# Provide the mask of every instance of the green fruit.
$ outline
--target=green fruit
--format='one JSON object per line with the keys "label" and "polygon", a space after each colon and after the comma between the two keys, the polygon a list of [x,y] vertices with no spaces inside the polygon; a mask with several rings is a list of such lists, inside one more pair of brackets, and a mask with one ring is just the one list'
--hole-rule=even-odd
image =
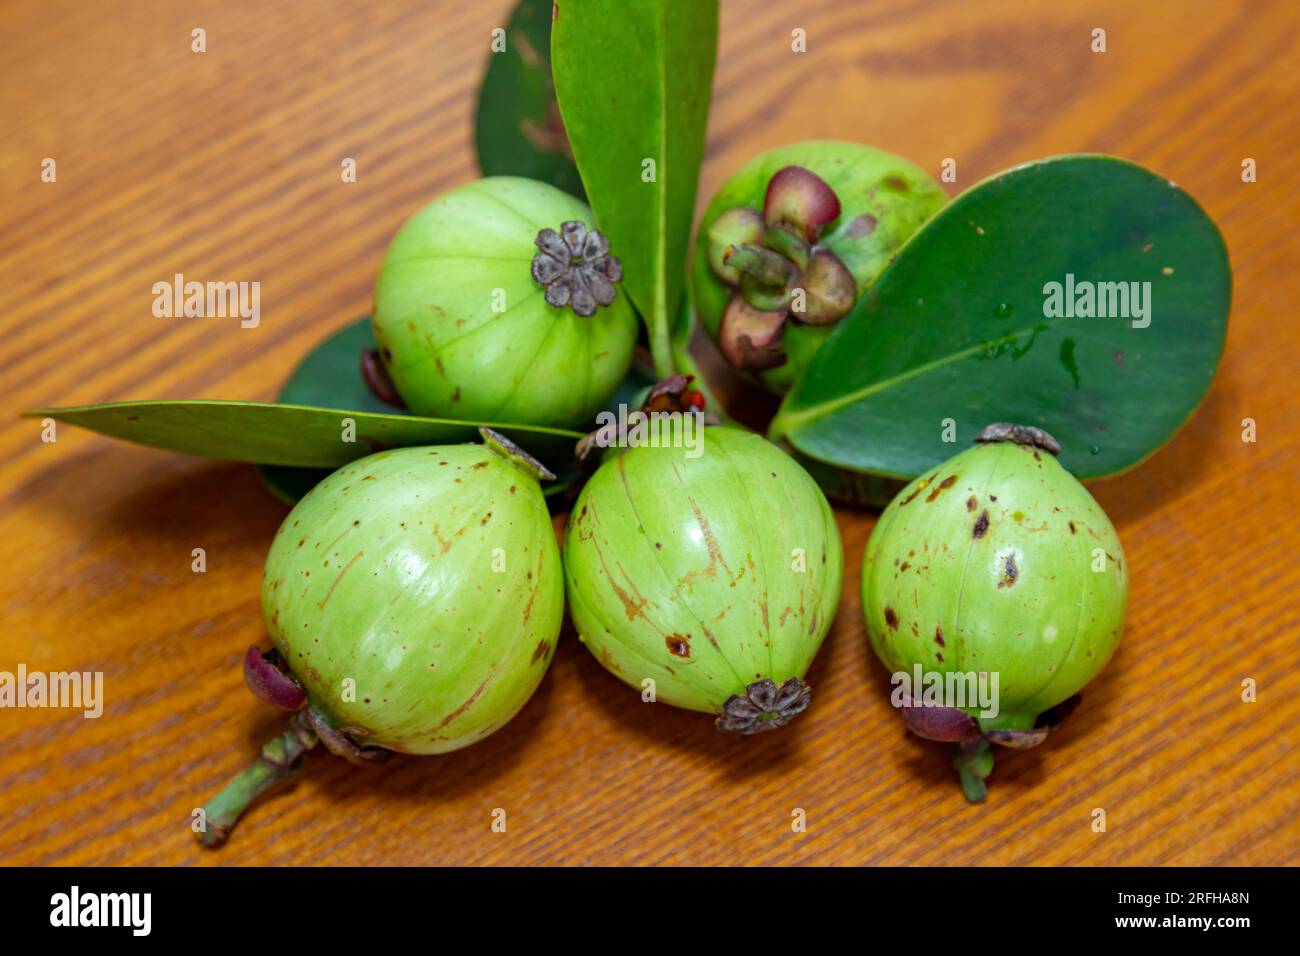
{"label": "green fruit", "polygon": [[[754,345],[769,349],[775,357],[738,365],[756,372],[768,388],[779,393],[788,389],[846,309],[838,303],[840,264],[852,275],[849,304],[874,282],[905,241],[948,200],[943,190],[923,169],[900,157],[860,144],[830,141],[796,143],[758,155],[724,183],[707,208],[698,231],[693,271],[695,302],[702,326],[717,340],[728,303],[736,303],[737,317]],[[761,259],[754,272],[769,282],[746,282],[742,299],[735,261],[725,251],[731,245],[746,246],[751,258]],[[809,287],[808,313],[783,321],[789,296],[772,293],[788,286]],[[796,182],[785,196],[775,195],[777,172],[785,173],[792,167],[813,173],[823,185]],[[796,270],[804,270],[786,283],[770,284],[776,260],[752,253],[776,251]],[[822,302],[816,315],[812,287],[823,288],[831,302]],[[768,229],[781,216],[788,229]],[[723,347],[734,365],[740,356]]]}
{"label": "green fruit", "polygon": [[564,557],[570,612],[583,643],[609,671],[643,692],[652,678],[656,699],[678,707],[719,714],[719,728],[747,733],[782,726],[808,705],[809,690],[802,680],[832,622],[840,597],[843,563],[837,526],[826,500],[809,476],[773,444],[754,434],[716,426],[704,430],[701,453],[692,459],[680,448],[639,446],[607,458],[577,498],[566,534]]}
{"label": "green fruit", "polygon": [[509,721],[533,695],[553,656],[563,616],[563,578],[555,535],[537,477],[546,472],[503,439],[484,429],[488,444],[405,448],[377,453],[346,465],[318,484],[290,512],[272,542],[262,582],[263,613],[274,650],[266,656],[253,647],[245,658],[245,677],[254,694],[295,714],[288,729],[265,745],[260,758],[208,804],[201,841],[220,846],[247,804],[291,775],[302,754],[317,742],[357,763],[388,753],[440,754],[479,742]]}
{"label": "green fruit", "polygon": [[593,229],[561,229],[567,224],[593,224],[592,212],[583,202],[547,184],[516,177],[488,177],[451,190],[414,215],[397,233],[387,252],[374,292],[373,330],[383,364],[402,399],[414,414],[465,420],[569,427],[587,424],[606,403],[630,367],[637,331],[636,313],[614,286],[622,271],[604,239]]}
{"label": "green fruit", "polygon": [[310,491],[285,519],[270,548],[262,585],[265,624],[282,661],[304,687],[310,704],[357,744],[416,754],[444,753],[472,744],[504,725],[530,698],[551,660],[562,619],[563,589],[559,556],[549,515],[536,477],[486,444],[385,450],[342,467]]}
{"label": "green fruit", "polygon": [[[862,579],[862,607],[870,643],[881,661],[895,674],[926,672],[996,676],[996,717],[980,706],[956,707],[962,714],[905,707],[904,715],[916,732],[934,739],[970,741],[982,735],[995,742],[1021,748],[1041,742],[1053,723],[1052,710],[1069,701],[1103,668],[1121,639],[1127,603],[1127,570],[1123,550],[1113,525],[1091,495],[1056,459],[1054,439],[1037,429],[1002,425],[985,428],[976,445],[906,486],[883,512],[865,550]],[[969,759],[984,760],[976,746]]]}

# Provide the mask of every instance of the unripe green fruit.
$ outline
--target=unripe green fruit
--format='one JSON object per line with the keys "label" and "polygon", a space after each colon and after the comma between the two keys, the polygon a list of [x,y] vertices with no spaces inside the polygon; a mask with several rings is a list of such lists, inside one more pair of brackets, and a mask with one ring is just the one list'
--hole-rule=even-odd
{"label": "unripe green fruit", "polygon": [[1041,714],[1071,698],[1103,668],[1122,637],[1127,601],[1127,565],[1116,530],[1092,496],[1057,460],[1046,444],[1034,443],[1031,429],[1018,429],[1016,438],[995,438],[1012,426],[991,426],[978,444],[910,483],[883,512],[865,550],[862,579],[862,607],[872,648],[890,671],[910,673],[918,663],[925,672],[998,674],[998,716],[979,717],[980,707],[962,707],[995,742],[1029,746],[1021,732],[1031,731]]}
{"label": "unripe green fruit", "polygon": [[[823,227],[814,242],[834,255],[852,275],[858,298],[873,283],[905,241],[948,200],[943,190],[923,169],[900,157],[862,144],[831,141],[808,141],[774,149],[755,157],[724,183],[707,208],[698,229],[693,266],[694,300],[701,323],[716,340],[725,308],[736,295],[737,287],[723,278],[736,278],[722,260],[725,241],[751,243],[789,237],[771,236],[762,241],[763,217],[756,212],[748,213],[754,223],[747,227],[742,210],[763,211],[768,188],[776,173],[792,166],[811,171],[833,190],[840,206],[838,215]],[[785,323],[780,336],[785,363],[758,373],[764,385],[778,393],[788,390],[834,326],[790,320]],[[713,229],[715,222],[726,214],[737,221]]]}
{"label": "unripe green fruit", "polygon": [[564,557],[570,612],[582,641],[606,668],[639,691],[652,678],[657,701],[720,715],[719,727],[745,733],[783,725],[808,705],[808,689],[801,681],[831,624],[840,598],[843,562],[838,529],[826,500],[812,479],[778,448],[755,434],[724,427],[704,429],[700,455],[690,459],[682,448],[639,446],[607,458],[577,498],[566,533]]}
{"label": "unripe green fruit", "polygon": [[487,445],[464,445],[387,450],[350,463],[326,478],[302,499],[285,520],[271,545],[262,585],[264,620],[281,660],[303,686],[311,707],[356,744],[415,754],[450,752],[485,738],[513,717],[534,692],[552,658],[564,611],[562,573],[553,527],[537,480],[526,469]]}
{"label": "unripe green fruit", "polygon": [[552,298],[571,304],[551,305],[541,280],[534,278],[533,260],[539,253],[539,235],[573,221],[594,226],[591,210],[579,200],[547,184],[517,177],[489,177],[453,189],[414,215],[393,238],[376,283],[372,326],[382,361],[400,396],[414,414],[466,420],[568,427],[586,425],[607,402],[630,367],[638,324],[627,298],[618,292],[606,306],[590,299],[592,281],[608,294],[621,273],[607,247],[587,249],[587,261],[606,267],[588,272],[582,254],[572,257],[584,270],[570,297]]}

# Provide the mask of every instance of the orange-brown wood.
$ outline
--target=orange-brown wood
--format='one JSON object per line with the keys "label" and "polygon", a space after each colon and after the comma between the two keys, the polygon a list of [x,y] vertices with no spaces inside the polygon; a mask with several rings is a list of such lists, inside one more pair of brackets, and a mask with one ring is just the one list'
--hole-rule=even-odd
{"label": "orange-brown wood", "polygon": [[[1224,231],[1236,271],[1227,354],[1208,400],[1178,437],[1138,470],[1093,489],[1119,528],[1132,566],[1131,620],[1117,656],[1058,737],[1034,752],[1000,752],[987,805],[964,804],[940,746],[907,737],[888,704],[888,677],[869,654],[859,615],[857,577],[873,514],[840,512],[848,578],[837,623],[811,673],[814,708],[785,732],[746,740],[722,736],[705,716],[644,705],[567,634],[541,690],[509,727],[480,745],[443,758],[398,758],[374,772],[312,754],[297,789],[256,807],[223,851],[202,852],[189,833],[190,813],[251,758],[280,720],[242,687],[240,654],[263,637],[259,607],[260,563],[285,509],[265,492],[251,466],[207,462],[121,444],[67,427],[48,445],[20,407],[153,397],[272,398],[289,369],[320,338],[365,312],[385,243],[415,208],[476,174],[471,131],[476,89],[507,2],[163,2],[16,0],[1,6],[0,269],[0,485],[0,670],[103,670],[108,708],[98,721],[63,710],[0,710],[0,863],[17,864],[790,864],[1294,864],[1300,861],[1297,490],[1300,485],[1300,272],[1296,260],[1300,8],[1291,2],[1048,0],[726,3],[700,206],[727,174],[760,149],[814,136],[862,140],[898,152],[937,172],[944,156],[958,160],[957,190],[1017,162],[1069,150],[1113,152],[1150,166],[1189,189]],[[262,325],[245,331],[229,319],[154,319],[151,286],[178,271],[195,278],[262,282]],[[342,158],[356,158],[359,182],[340,183]],[[1259,182],[1241,182],[1242,158],[1258,160]],[[207,30],[208,53],[190,52],[192,28]],[[1092,28],[1107,30],[1107,53],[1090,52]],[[57,159],[57,183],[40,181],[42,158]],[[1242,443],[1242,419],[1258,421],[1258,443]],[[207,549],[207,573],[190,571],[194,547]],[[795,27],[807,31],[807,53],[790,52]],[[1243,679],[1258,682],[1258,702],[1241,701]],[[491,831],[493,809],[507,810],[506,833]],[[807,812],[807,833],[791,832],[795,808]],[[1092,831],[1094,808],[1107,811],[1107,832]]]}

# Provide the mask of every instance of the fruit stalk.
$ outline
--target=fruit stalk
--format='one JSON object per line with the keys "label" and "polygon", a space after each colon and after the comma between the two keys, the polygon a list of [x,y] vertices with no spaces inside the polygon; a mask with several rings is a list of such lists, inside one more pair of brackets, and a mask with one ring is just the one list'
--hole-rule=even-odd
{"label": "fruit stalk", "polygon": [[988,741],[983,736],[953,744],[953,764],[958,774],[961,787],[966,800],[972,803],[984,802],[987,797],[987,786],[986,781],[993,769],[994,756]]}
{"label": "fruit stalk", "polygon": [[301,757],[319,741],[301,712],[294,715],[288,728],[268,741],[255,761],[233,778],[205,807],[205,829],[194,835],[204,846],[214,848],[223,845],[243,812],[257,799],[279,785],[289,782],[296,773]]}

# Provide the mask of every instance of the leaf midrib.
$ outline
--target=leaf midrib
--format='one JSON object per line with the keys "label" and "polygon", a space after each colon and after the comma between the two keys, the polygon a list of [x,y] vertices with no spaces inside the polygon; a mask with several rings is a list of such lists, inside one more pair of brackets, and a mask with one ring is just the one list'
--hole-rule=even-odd
{"label": "leaf midrib", "polygon": [[[787,434],[808,420],[826,416],[879,392],[987,349],[996,342],[1008,338],[1008,333],[1001,333],[994,339],[987,339],[969,347],[915,367],[885,379],[879,380],[831,401],[813,405],[802,411],[790,413],[779,411],[773,422],[772,433],[776,435]],[[1044,324],[1049,328],[1058,325],[1060,320],[1045,319],[1029,327],[1015,330],[1009,334],[1017,338],[1023,334],[1046,331]]]}

